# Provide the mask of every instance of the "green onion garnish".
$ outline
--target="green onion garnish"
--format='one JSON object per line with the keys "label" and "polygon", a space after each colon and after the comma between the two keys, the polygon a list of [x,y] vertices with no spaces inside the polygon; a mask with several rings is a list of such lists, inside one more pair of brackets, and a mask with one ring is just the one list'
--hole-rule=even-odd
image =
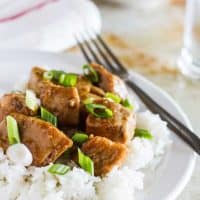
{"label": "green onion garnish", "polygon": [[129,99],[126,98],[126,99],[121,102],[122,105],[127,108],[131,110],[133,110],[134,107],[133,106],[130,102]]}
{"label": "green onion garnish", "polygon": [[43,73],[43,78],[46,80],[52,80],[54,77],[54,75],[52,71],[47,71]]}
{"label": "green onion garnish", "polygon": [[50,72],[54,73],[53,74],[53,79],[57,81],[59,80],[59,79],[62,74],[66,74],[64,71],[60,70],[51,70]]}
{"label": "green onion garnish", "polygon": [[18,126],[16,120],[11,116],[9,114],[6,118],[7,129],[8,135],[8,140],[10,145],[18,143],[20,143],[20,140]]}
{"label": "green onion garnish", "polygon": [[77,75],[73,74],[61,74],[59,78],[59,84],[60,84],[67,87],[72,87],[76,85],[77,81]]}
{"label": "green onion garnish", "polygon": [[119,103],[121,102],[121,98],[117,95],[113,93],[107,92],[105,96],[105,97],[114,101],[114,102]]}
{"label": "green onion garnish", "polygon": [[74,134],[72,138],[73,142],[82,143],[86,142],[88,139],[88,135],[86,134],[77,132],[77,133]]}
{"label": "green onion garnish", "polygon": [[51,113],[43,107],[40,108],[41,112],[41,119],[46,121],[49,122],[55,126],[57,126],[57,117]]}
{"label": "green onion garnish", "polygon": [[110,118],[114,115],[113,114],[112,110],[103,105],[99,104],[98,104],[88,103],[90,104],[85,104],[86,108],[87,111],[92,114],[96,117],[101,118]]}
{"label": "green onion garnish", "polygon": [[48,170],[49,173],[53,174],[64,175],[68,172],[70,171],[70,167],[66,165],[62,164],[53,164]]}
{"label": "green onion garnish", "polygon": [[92,158],[90,158],[83,153],[82,152],[79,148],[78,150],[78,162],[82,169],[83,169],[91,175],[94,176],[94,164],[92,160],[90,159]]}
{"label": "green onion garnish", "polygon": [[139,137],[151,140],[153,137],[152,135],[148,130],[144,129],[137,129],[136,127],[135,131],[135,135],[133,136],[138,137]]}
{"label": "green onion garnish", "polygon": [[90,97],[86,99],[82,102],[85,104],[88,104],[93,102],[94,98]]}
{"label": "green onion garnish", "polygon": [[99,77],[98,73],[94,70],[94,68],[89,65],[85,65],[84,64],[83,69],[84,76],[88,78],[92,83],[96,83],[99,82]]}
{"label": "green onion garnish", "polygon": [[77,75],[73,74],[69,74],[64,72],[65,71],[57,70],[49,70],[51,71],[44,72],[43,77],[44,79],[48,80],[52,80],[56,81],[60,84],[64,86],[75,86],[77,82]]}
{"label": "green onion garnish", "polygon": [[67,74],[63,71],[61,70],[49,70],[51,71],[47,71],[43,73],[43,78],[46,80],[53,80],[58,81],[60,76],[63,74]]}
{"label": "green onion garnish", "polygon": [[39,105],[38,105],[36,96],[34,92],[30,90],[26,90],[26,94],[25,101],[27,107],[33,111],[37,111],[39,107]]}

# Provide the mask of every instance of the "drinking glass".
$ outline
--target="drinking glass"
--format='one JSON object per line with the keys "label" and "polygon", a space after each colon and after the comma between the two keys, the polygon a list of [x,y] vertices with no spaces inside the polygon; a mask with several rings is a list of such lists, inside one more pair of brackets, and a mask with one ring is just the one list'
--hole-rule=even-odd
{"label": "drinking glass", "polygon": [[178,61],[178,64],[183,73],[193,78],[195,78],[200,79],[200,0],[187,0],[186,5],[186,11],[184,29],[184,45],[181,52],[181,55]]}

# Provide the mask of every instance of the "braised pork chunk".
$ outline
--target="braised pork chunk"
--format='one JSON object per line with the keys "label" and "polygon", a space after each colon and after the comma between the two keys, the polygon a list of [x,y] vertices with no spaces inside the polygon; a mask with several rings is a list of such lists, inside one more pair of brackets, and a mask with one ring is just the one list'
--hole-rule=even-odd
{"label": "braised pork chunk", "polygon": [[0,121],[2,121],[3,120],[5,116],[9,115],[9,114],[14,112],[19,113],[23,113],[21,114],[32,116],[36,115],[36,111],[34,112],[27,107],[25,101],[25,95],[22,93],[8,93],[10,94],[5,94],[0,100]]}
{"label": "braised pork chunk", "polygon": [[74,87],[64,87],[53,83],[49,83],[41,91],[40,97],[42,105],[48,110],[58,117],[58,121],[60,125],[65,125],[63,126],[72,125],[77,125],[79,121],[79,117],[80,101],[77,89]]}
{"label": "braised pork chunk", "polygon": [[86,97],[87,99],[88,94],[95,95],[100,97],[104,97],[105,95],[105,94],[104,90],[100,88],[95,86],[85,77],[81,75],[79,75],[76,87],[77,87],[79,95],[81,100],[85,100]]}
{"label": "braised pork chunk", "polygon": [[110,118],[98,118],[91,114],[88,115],[86,122],[86,132],[89,134],[93,134],[96,136],[100,136],[108,138],[113,141],[123,143],[127,143],[133,136],[134,131],[136,123],[135,117],[132,111],[131,111],[119,104],[113,102],[106,99],[99,99],[101,100],[96,100],[95,103],[104,105],[108,108],[112,110],[113,114],[114,115]]}
{"label": "braised pork chunk", "polygon": [[[14,113],[10,115],[14,117],[18,124],[20,134],[21,142],[27,146],[31,152],[33,156],[33,161],[32,165],[37,166],[43,166],[55,161],[61,154],[72,146],[72,142],[65,134],[49,123],[37,118],[33,117],[29,117],[22,114]],[[0,124],[0,147],[1,147],[5,150],[9,147],[8,141],[8,137],[6,121],[5,118]]]}
{"label": "braised pork chunk", "polygon": [[124,82],[117,76],[113,74],[108,71],[102,66],[101,65],[92,63],[91,65],[98,73],[100,77],[100,83],[99,81],[98,86],[104,90],[106,92],[110,92],[114,93],[118,95],[123,99],[127,98],[128,94],[128,92]]}
{"label": "braised pork chunk", "polygon": [[76,87],[77,87],[78,92],[80,97],[80,121],[79,126],[80,124],[81,128],[85,129],[85,122],[88,115],[85,108],[84,101],[87,99],[94,99],[92,100],[100,99],[105,96],[105,92],[100,88],[93,85],[92,84],[87,78],[81,75],[79,75]]}
{"label": "braised pork chunk", "polygon": [[76,87],[66,87],[56,84],[53,82],[44,80],[43,77],[43,73],[46,71],[44,70],[36,67],[32,70],[29,82],[28,87],[34,91],[39,97],[43,106],[48,110],[58,117],[58,121],[60,125],[65,126],[70,125],[77,125],[79,121],[79,117],[80,99],[78,93],[78,91]]}
{"label": "braised pork chunk", "polygon": [[114,167],[120,167],[123,162],[127,154],[127,148],[125,145],[118,143],[113,142],[107,138],[101,137],[96,136],[91,139],[85,143],[84,143],[82,147],[82,151],[92,159],[94,163],[94,171],[96,176],[101,176],[106,174],[111,171]]}
{"label": "braised pork chunk", "polygon": [[33,67],[31,73],[30,72],[30,77],[28,83],[28,88],[34,91],[37,95],[39,97],[41,93],[41,89],[44,88],[45,88],[46,84],[47,84],[50,82],[43,79],[43,74],[46,70],[43,69],[38,67]]}

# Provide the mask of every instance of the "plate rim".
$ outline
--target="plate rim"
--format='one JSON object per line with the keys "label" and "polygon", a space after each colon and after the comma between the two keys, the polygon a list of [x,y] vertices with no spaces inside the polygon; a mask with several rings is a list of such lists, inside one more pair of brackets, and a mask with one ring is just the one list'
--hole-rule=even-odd
{"label": "plate rim", "polygon": [[[183,191],[186,186],[190,180],[192,176],[194,170],[197,157],[197,153],[193,152],[190,159],[190,163],[188,166],[187,172],[184,175],[181,180],[177,181],[177,184],[173,191],[172,191],[162,200],[175,200]],[[135,72],[134,71],[135,76],[148,84],[153,88],[161,93],[169,102],[175,106],[177,110],[180,114],[184,120],[186,124],[186,126],[192,130],[193,130],[192,124],[191,123],[185,112],[184,112],[180,106],[167,92],[163,90],[158,86],[154,84],[154,83],[147,79],[143,76]]]}

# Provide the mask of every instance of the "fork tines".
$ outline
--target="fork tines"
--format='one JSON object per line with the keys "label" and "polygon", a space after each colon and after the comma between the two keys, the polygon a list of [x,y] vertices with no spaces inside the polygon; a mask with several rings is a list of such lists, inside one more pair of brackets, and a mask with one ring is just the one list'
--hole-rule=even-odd
{"label": "fork tines", "polygon": [[[100,64],[105,65],[108,69],[114,73],[123,73],[121,72],[127,73],[126,69],[125,69],[117,58],[112,52],[111,50],[101,37],[100,35],[92,35],[88,33],[88,34],[92,39],[89,41],[85,39],[87,37],[84,37],[80,38],[76,37],[76,40],[87,62],[96,62]],[[85,40],[84,44],[79,41],[84,40]],[[97,37],[96,38],[96,39],[93,38]]]}

